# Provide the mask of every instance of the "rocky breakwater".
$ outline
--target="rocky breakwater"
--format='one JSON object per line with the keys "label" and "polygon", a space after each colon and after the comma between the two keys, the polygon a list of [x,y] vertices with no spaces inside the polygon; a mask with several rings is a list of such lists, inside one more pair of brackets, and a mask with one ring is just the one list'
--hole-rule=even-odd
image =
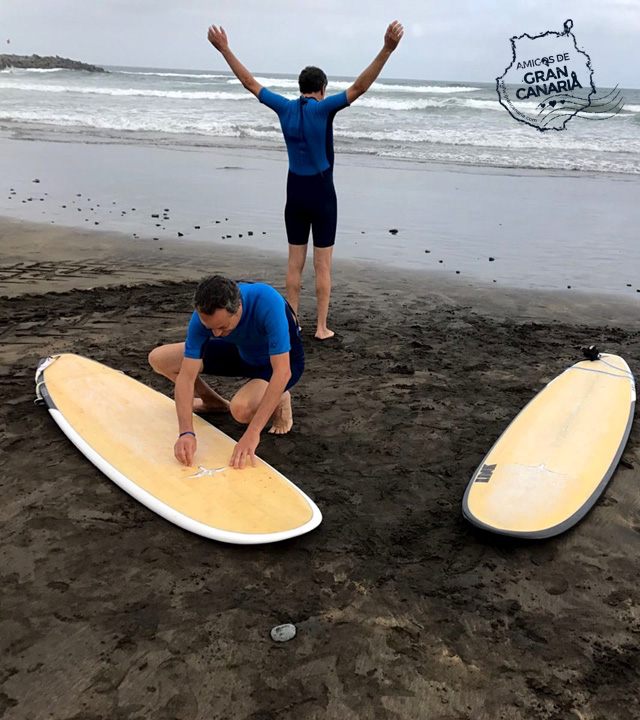
{"label": "rocky breakwater", "polygon": [[26,69],[55,69],[82,70],[92,72],[106,72],[103,68],[94,65],[88,64],[57,56],[41,56],[37,55],[25,56],[0,54],[0,70],[12,67]]}

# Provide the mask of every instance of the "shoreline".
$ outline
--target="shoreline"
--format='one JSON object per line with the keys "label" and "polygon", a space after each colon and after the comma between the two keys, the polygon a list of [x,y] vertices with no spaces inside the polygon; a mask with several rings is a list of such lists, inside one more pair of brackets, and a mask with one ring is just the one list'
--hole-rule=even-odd
{"label": "shoreline", "polygon": [[[149,132],[147,137],[143,131],[73,128],[33,122],[16,123],[11,120],[0,126],[0,139],[21,142],[44,142],[86,145],[118,145],[178,151],[221,150],[240,153],[265,153],[269,156],[275,156],[286,163],[286,147],[269,140],[260,141],[256,138],[214,136]],[[357,151],[355,147],[336,138],[336,156],[346,158],[349,163],[360,164],[381,169],[400,168],[439,172],[480,173],[528,177],[587,178],[626,182],[638,182],[640,178],[640,169],[637,173],[544,167],[518,167],[485,163],[454,161],[446,162],[420,158],[383,156],[374,152]]]}
{"label": "shoreline", "polygon": [[[165,282],[195,282],[208,273],[243,267],[243,277],[256,280],[264,275],[284,293],[285,253],[233,247],[193,240],[160,244],[149,236],[130,237],[122,233],[23,221],[0,216],[0,298],[18,297],[25,294],[65,293],[69,291]],[[415,297],[421,295],[454,306],[472,306],[475,313],[500,319],[510,319],[516,322],[580,322],[586,325],[624,325],[629,329],[640,328],[640,314],[633,300],[605,294],[518,288],[456,277],[445,278],[440,273],[384,267],[372,261],[341,259],[334,262],[334,286],[357,284],[360,279],[378,284],[391,294],[401,288]],[[306,295],[312,290],[313,268],[305,267]],[[215,268],[203,271],[203,264],[209,262],[213,253],[216,259]],[[51,263],[59,264],[59,273],[51,268]]]}
{"label": "shoreline", "polygon": [[[336,263],[346,260],[369,261],[386,267],[422,271],[511,287],[580,291],[640,300],[640,252],[633,229],[640,224],[640,207],[634,199],[640,187],[640,178],[551,175],[545,172],[501,172],[494,168],[447,168],[380,160],[343,158],[334,175],[339,203],[338,235],[334,255]],[[91,145],[74,143],[18,142],[0,139],[8,180],[0,192],[0,215],[57,225],[123,232],[134,237],[152,236],[164,247],[191,240],[257,251],[287,252],[283,214],[287,166],[282,152],[225,149],[172,149],[134,145]]]}

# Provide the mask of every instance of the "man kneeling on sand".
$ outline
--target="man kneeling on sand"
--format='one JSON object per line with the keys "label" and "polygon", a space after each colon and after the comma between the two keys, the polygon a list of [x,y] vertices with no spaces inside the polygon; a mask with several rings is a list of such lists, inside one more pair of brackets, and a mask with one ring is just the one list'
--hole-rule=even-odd
{"label": "man kneeling on sand", "polygon": [[[255,452],[260,440],[260,434],[271,417],[272,424],[269,433],[282,434],[289,432],[293,424],[291,402],[289,390],[300,378],[304,369],[304,352],[295,316],[282,296],[271,286],[261,283],[237,283],[220,275],[213,275],[203,279],[197,288],[194,299],[195,310],[191,317],[185,342],[156,347],[149,355],[149,363],[155,371],[175,382],[175,399],[179,428],[173,453],[182,464],[191,465],[198,444],[193,428],[193,412],[230,412],[237,421],[248,424],[246,431],[236,445],[229,464],[235,468],[244,468],[247,458],[255,465]],[[228,402],[201,379],[201,373],[220,376],[250,378]]]}

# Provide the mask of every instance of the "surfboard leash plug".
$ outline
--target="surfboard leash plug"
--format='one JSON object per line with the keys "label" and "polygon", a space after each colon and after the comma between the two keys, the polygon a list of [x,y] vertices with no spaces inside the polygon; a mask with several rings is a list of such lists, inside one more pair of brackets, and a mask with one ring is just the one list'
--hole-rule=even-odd
{"label": "surfboard leash plug", "polygon": [[600,357],[600,353],[596,345],[588,345],[590,346],[583,347],[582,350],[584,356],[587,360],[594,361],[598,360]]}

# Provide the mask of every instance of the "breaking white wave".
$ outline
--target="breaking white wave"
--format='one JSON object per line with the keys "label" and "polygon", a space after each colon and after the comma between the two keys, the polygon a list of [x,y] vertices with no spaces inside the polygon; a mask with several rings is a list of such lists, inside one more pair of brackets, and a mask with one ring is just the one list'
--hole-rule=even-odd
{"label": "breaking white wave", "polygon": [[86,87],[74,85],[43,85],[23,83],[3,83],[0,79],[0,88],[47,93],[77,93],[91,95],[104,95],[118,97],[143,97],[200,100],[209,100],[213,99],[234,101],[252,99],[250,94],[239,94],[230,92],[157,90],[130,88]]}
{"label": "breaking white wave", "polygon": [[[391,80],[376,82],[365,96],[335,117],[334,128],[337,149],[344,153],[366,153],[380,156],[425,161],[477,163],[507,167],[547,167],[636,174],[640,172],[640,91],[624,90],[626,105],[618,115],[600,122],[572,121],[564,132],[542,133],[513,119],[499,101],[494,84]],[[0,73],[0,121],[6,130],[26,136],[68,133],[89,142],[106,137],[141,143],[222,145],[236,141],[246,146],[284,148],[278,117],[268,108],[258,103],[230,73],[163,69],[112,68],[105,74],[78,73],[61,69],[42,70],[5,70]],[[291,99],[298,96],[297,76],[277,77],[266,72],[258,81]],[[329,82],[330,95],[348,88],[353,82],[343,78]],[[526,107],[533,112],[539,103],[527,100]]]}
{"label": "breaking white wave", "polygon": [[[371,87],[370,92],[416,93],[425,94],[449,94],[469,92],[481,90],[477,87],[464,86],[408,85],[392,84],[381,82],[374,82]],[[266,87],[289,88],[297,92],[299,87],[296,79],[268,77],[256,77],[257,82]],[[328,90],[330,94],[336,91],[346,90],[353,85],[353,81],[337,81],[328,79]],[[240,85],[239,79],[229,78],[227,82],[231,85]]]}
{"label": "breaking white wave", "polygon": [[26,68],[8,67],[0,70],[0,74],[10,74],[33,73],[49,73],[64,72],[67,70],[64,68]]}
{"label": "breaking white wave", "polygon": [[195,73],[169,72],[158,72],[136,71],[115,70],[114,73],[124,75],[134,75],[156,77],[167,77],[171,78],[176,77],[181,77],[203,79],[223,79],[228,77],[227,75],[219,74]]}
{"label": "breaking white wave", "polygon": [[478,100],[470,98],[451,98],[411,99],[395,100],[388,98],[380,98],[365,95],[357,100],[358,107],[367,107],[384,110],[424,110],[434,108],[441,110],[465,109],[478,110],[493,110],[504,111],[498,100]]}

